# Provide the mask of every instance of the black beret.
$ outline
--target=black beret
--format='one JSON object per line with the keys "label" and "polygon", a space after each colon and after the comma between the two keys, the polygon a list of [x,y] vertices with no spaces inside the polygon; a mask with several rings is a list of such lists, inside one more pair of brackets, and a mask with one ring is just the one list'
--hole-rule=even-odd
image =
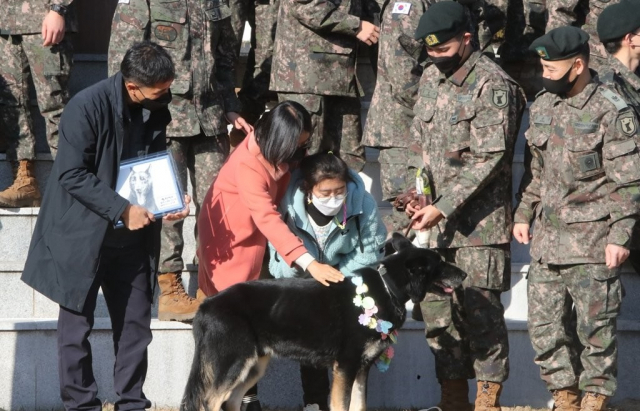
{"label": "black beret", "polygon": [[548,61],[564,60],[579,54],[584,50],[589,39],[589,35],[581,29],[573,26],[564,26],[552,30],[532,42],[529,50],[536,52],[541,59]]}
{"label": "black beret", "polygon": [[623,0],[619,3],[606,7],[601,13],[597,22],[597,32],[602,43],[621,38],[627,34],[631,33],[640,28],[640,1],[636,0]]}
{"label": "black beret", "polygon": [[464,7],[460,4],[454,1],[442,1],[431,5],[421,17],[415,33],[415,40],[422,40],[430,47],[446,42],[460,33],[468,27],[468,22]]}

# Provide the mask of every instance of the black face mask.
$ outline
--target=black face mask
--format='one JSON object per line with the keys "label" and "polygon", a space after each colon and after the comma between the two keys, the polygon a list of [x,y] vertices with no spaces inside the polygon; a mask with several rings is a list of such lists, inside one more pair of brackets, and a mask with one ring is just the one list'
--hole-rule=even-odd
{"label": "black face mask", "polygon": [[569,79],[571,71],[573,64],[571,66],[563,77],[557,80],[553,80],[549,79],[543,77],[542,82],[544,89],[551,93],[559,95],[568,93],[574,86],[578,78],[578,75],[571,82]]}
{"label": "black face mask", "polygon": [[430,57],[432,62],[438,69],[438,70],[444,74],[448,74],[452,73],[460,67],[462,58],[466,45],[463,46],[465,47],[461,47],[463,53],[460,53],[460,48],[457,53],[452,56],[438,57]]}
{"label": "black face mask", "polygon": [[139,104],[144,108],[150,111],[155,111],[167,107],[172,100],[172,95],[170,89],[168,92],[157,99],[150,99],[146,98],[140,89],[138,89],[145,98],[139,101]]}

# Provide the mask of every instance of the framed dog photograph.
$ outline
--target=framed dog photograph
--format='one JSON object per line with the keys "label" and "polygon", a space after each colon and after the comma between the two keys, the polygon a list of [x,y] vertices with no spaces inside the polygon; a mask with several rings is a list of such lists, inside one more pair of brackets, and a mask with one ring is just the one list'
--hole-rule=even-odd
{"label": "framed dog photograph", "polygon": [[116,188],[117,193],[131,203],[144,207],[150,211],[157,217],[182,210],[185,206],[183,191],[179,183],[171,155],[167,151],[148,156],[140,157],[121,162]]}

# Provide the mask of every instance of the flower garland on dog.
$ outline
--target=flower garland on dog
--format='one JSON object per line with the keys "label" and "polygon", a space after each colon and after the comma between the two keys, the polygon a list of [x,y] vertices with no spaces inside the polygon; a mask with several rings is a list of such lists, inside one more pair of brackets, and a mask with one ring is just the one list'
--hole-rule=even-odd
{"label": "flower garland on dog", "polygon": [[[368,289],[367,285],[363,283],[362,277],[352,277],[351,281],[356,287],[356,295],[353,302],[356,307],[361,307],[364,312],[360,315],[358,320],[361,325],[366,326],[371,329],[380,332],[382,340],[389,338],[394,345],[397,341],[397,329],[389,333],[393,323],[377,318],[378,309],[373,298],[366,295]],[[394,347],[390,345],[380,356],[374,363],[380,372],[384,372],[388,370],[391,360],[394,356]]]}

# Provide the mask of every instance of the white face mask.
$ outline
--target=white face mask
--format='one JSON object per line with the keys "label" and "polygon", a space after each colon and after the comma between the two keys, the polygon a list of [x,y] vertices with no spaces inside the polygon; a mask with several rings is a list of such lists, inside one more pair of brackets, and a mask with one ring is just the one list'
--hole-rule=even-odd
{"label": "white face mask", "polygon": [[338,195],[330,197],[319,198],[312,193],[312,202],[315,207],[323,214],[327,216],[335,216],[341,209],[344,203],[347,194]]}

